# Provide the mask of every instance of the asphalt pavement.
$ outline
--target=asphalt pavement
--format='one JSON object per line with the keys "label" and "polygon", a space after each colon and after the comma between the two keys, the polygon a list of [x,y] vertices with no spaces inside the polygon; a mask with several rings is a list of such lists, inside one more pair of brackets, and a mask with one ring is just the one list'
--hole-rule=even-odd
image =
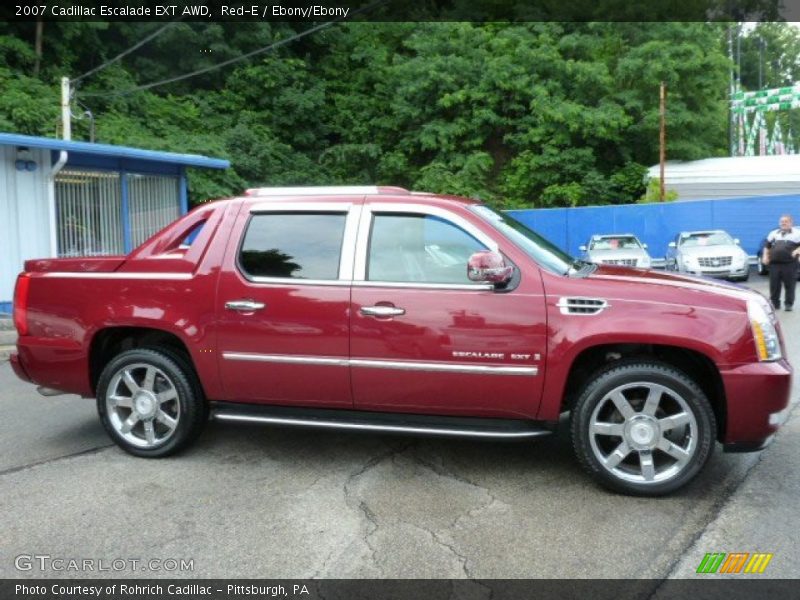
{"label": "asphalt pavement", "polygon": [[[723,454],[719,446],[705,470],[692,484],[670,497],[655,499],[625,497],[608,492],[591,482],[574,460],[567,432],[527,443],[498,443],[361,434],[210,423],[196,445],[178,456],[156,460],[137,459],[112,446],[97,419],[94,401],[70,396],[42,398],[32,385],[17,381],[6,362],[0,362],[0,507],[0,577],[132,577],[403,578],[691,578],[706,552],[769,552],[775,555],[762,577],[800,578],[797,499],[800,495],[800,476],[796,466],[800,448],[800,417],[797,410],[769,448],[759,454]],[[93,570],[67,571],[41,568],[27,556],[95,560]],[[800,314],[780,312],[791,360],[800,357]],[[115,561],[120,570],[97,571],[100,561]],[[191,561],[191,568],[174,568],[173,561]],[[765,281],[754,277],[752,285],[764,291]]]}

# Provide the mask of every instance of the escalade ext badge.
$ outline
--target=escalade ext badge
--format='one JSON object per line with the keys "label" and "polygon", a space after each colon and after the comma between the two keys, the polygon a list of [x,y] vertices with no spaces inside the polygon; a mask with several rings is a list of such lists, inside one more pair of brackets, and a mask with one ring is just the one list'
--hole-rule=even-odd
{"label": "escalade ext badge", "polygon": [[505,359],[505,353],[482,352],[480,351],[453,351],[452,356],[456,358],[469,358],[492,359]]}

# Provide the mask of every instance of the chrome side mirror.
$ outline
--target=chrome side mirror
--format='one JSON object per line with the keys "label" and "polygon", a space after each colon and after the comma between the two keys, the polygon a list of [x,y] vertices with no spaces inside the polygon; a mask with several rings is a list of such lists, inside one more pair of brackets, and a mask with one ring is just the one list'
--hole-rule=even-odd
{"label": "chrome side mirror", "polygon": [[675,248],[677,247],[675,242],[673,241],[674,242],[670,242],[668,245],[669,248]]}
{"label": "chrome side mirror", "polygon": [[734,238],[734,244],[739,245],[740,245],[740,239],[736,238],[735,240]]}
{"label": "chrome side mirror", "polygon": [[479,251],[470,256],[467,267],[467,276],[470,281],[497,284],[504,284],[509,282],[512,277],[514,267],[505,264],[505,260],[501,254],[497,252],[487,251]]}

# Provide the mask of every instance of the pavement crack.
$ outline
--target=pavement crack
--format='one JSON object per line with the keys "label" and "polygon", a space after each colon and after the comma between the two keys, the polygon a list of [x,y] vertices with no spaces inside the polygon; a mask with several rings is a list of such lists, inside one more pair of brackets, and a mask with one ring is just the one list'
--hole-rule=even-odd
{"label": "pavement crack", "polygon": [[429,533],[435,542],[451,552],[461,564],[463,573],[467,578],[472,579],[472,576],[467,565],[467,557],[459,552],[452,543],[449,543],[441,538],[436,532],[422,528]]}
{"label": "pavement crack", "polygon": [[467,566],[467,557],[456,549],[455,545],[453,543],[446,540],[432,529],[418,524],[398,519],[398,522],[423,531],[429,535],[437,545],[448,550],[458,561],[461,565],[461,569],[467,579],[474,579]]}
{"label": "pavement crack", "polygon": [[11,474],[44,465],[81,456],[95,454],[107,449],[116,446],[112,443],[107,445],[100,446],[84,450],[69,454],[38,461],[24,465],[9,468],[0,472],[0,476]]}
{"label": "pavement crack", "polygon": [[455,480],[474,487],[485,490],[491,495],[486,487],[479,484],[446,468],[443,464],[437,464],[414,453],[412,456],[414,461],[429,469],[438,475]]}
{"label": "pavement crack", "polygon": [[377,560],[377,548],[371,543],[370,538],[379,529],[380,525],[375,514],[363,499],[355,498],[352,489],[353,482],[364,474],[384,461],[404,452],[416,444],[416,440],[399,447],[394,447],[370,458],[363,465],[348,476],[342,487],[346,504],[358,510],[363,516],[368,525],[362,539],[370,551],[371,559],[374,565],[380,570]]}
{"label": "pavement crack", "polygon": [[429,469],[437,475],[454,480],[473,487],[479,490],[486,495],[488,499],[456,516],[451,525],[452,527],[456,527],[462,519],[473,517],[497,503],[504,504],[494,494],[490,489],[452,471],[445,468],[443,464],[438,464],[414,454],[413,460],[424,467]]}

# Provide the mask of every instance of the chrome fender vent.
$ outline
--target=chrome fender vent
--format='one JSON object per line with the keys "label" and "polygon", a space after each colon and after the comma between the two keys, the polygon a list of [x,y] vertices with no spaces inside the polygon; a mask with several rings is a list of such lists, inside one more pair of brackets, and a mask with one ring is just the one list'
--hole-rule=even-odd
{"label": "chrome fender vent", "polygon": [[610,307],[606,299],[585,297],[561,297],[555,305],[559,307],[561,314],[578,315],[595,315]]}

